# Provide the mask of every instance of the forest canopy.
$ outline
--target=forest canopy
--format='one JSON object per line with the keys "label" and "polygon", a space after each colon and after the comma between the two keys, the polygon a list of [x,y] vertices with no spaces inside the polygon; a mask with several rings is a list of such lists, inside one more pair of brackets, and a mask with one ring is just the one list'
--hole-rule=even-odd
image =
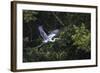
{"label": "forest canopy", "polygon": [[[23,10],[23,62],[31,62],[46,61],[50,61],[67,60],[75,60],[86,59],[90,59],[91,57],[91,27],[91,14],[89,13],[82,13],[66,12],[42,11],[27,10]],[[39,26],[43,26],[44,31],[48,34],[52,31],[58,28],[59,32],[54,38],[61,38],[53,42],[49,42],[44,44],[41,47],[37,48],[38,45],[41,45],[41,43],[43,43],[43,38],[42,38],[38,29]]]}

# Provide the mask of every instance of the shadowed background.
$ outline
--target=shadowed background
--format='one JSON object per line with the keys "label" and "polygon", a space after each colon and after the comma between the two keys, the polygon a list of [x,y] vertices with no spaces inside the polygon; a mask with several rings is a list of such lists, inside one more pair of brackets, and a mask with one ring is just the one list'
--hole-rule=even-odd
{"label": "shadowed background", "polygon": [[[90,17],[91,19],[91,14],[87,13],[81,13],[57,12],[41,11],[23,10],[23,62],[29,62],[46,61],[51,61],[68,60],[75,60],[86,59],[90,59],[91,57],[91,39],[90,41],[91,37],[91,25],[90,21],[91,23]],[[41,36],[40,35],[38,28],[41,24],[42,25],[44,29],[44,31],[48,34],[53,30],[58,29],[60,30],[59,33],[56,37],[60,38],[61,39],[54,41],[56,42],[49,42],[45,44],[42,47],[38,48],[35,47],[41,44],[43,40]]]}

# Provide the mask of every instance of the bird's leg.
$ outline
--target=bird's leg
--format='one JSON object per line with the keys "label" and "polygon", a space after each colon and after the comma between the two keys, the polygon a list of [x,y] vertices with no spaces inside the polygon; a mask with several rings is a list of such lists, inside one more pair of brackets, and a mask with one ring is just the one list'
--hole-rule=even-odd
{"label": "bird's leg", "polygon": [[43,43],[35,47],[34,48],[38,49],[39,52],[40,48],[45,44]]}

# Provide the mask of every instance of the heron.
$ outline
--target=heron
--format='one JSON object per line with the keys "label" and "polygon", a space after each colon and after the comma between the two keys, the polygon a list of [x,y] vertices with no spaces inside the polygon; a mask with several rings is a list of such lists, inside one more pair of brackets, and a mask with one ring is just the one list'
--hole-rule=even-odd
{"label": "heron", "polygon": [[58,39],[60,38],[54,38],[57,34],[59,31],[60,30],[56,29],[50,32],[50,34],[46,35],[48,34],[44,31],[43,26],[39,26],[38,29],[42,38],[43,38],[43,42],[42,40],[43,43],[54,42]]}
{"label": "heron", "polygon": [[41,44],[35,47],[35,48],[39,48],[38,49],[44,45],[45,44],[49,42],[54,42],[60,38],[53,38],[58,34],[59,30],[57,29],[56,29],[50,32],[50,34],[48,34],[44,31],[43,26],[39,26],[38,29],[42,38],[43,38],[43,40]]}

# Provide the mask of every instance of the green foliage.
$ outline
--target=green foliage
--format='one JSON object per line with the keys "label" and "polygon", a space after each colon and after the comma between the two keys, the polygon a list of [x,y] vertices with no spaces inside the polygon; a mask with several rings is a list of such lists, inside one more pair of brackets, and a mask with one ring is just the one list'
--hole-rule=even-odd
{"label": "green foliage", "polygon": [[[26,48],[30,51],[27,52],[27,56],[28,56],[26,61],[31,61],[29,62],[36,61],[50,61],[61,60],[65,60],[66,57],[64,57],[68,55],[67,54],[64,50],[60,50],[56,48],[53,48],[55,45],[51,43],[49,43],[47,44],[41,48],[37,49],[39,48],[30,48],[32,49],[28,48]],[[25,60],[24,59],[24,61],[25,61]]]}
{"label": "green foliage", "polygon": [[88,29],[86,29],[85,24],[82,23],[80,27],[78,27],[75,25],[73,25],[74,31],[75,31],[73,35],[71,36],[73,41],[73,45],[77,46],[78,49],[83,49],[87,51],[91,50],[90,49],[90,43],[91,35]]}
{"label": "green foliage", "polygon": [[23,17],[25,18],[23,18],[26,23],[27,23],[31,21],[36,21],[38,19],[34,16],[38,14],[38,12],[28,10],[24,10]]}
{"label": "green foliage", "polygon": [[[24,10],[23,12],[23,16],[24,28],[25,26],[23,33],[24,31],[24,38],[25,36],[25,35],[30,34],[31,36],[32,37],[28,36],[29,39],[32,39],[33,37],[33,41],[30,41],[30,40],[27,42],[23,41],[23,43],[25,46],[23,49],[23,62],[29,62],[46,61],[50,61],[67,60],[73,60],[86,59],[90,59],[91,55],[90,57],[91,50],[90,48],[91,44],[91,40],[90,23],[90,14],[82,13],[75,13],[55,12],[54,16],[52,13],[53,12],[39,11]],[[52,43],[53,42],[50,42],[41,46],[42,47],[38,48],[35,47],[41,44],[43,39],[41,37],[37,31],[36,27],[37,25],[35,24],[37,20],[38,24],[40,20],[43,24],[44,29],[47,31],[49,31],[48,33],[53,30],[58,28],[60,31],[58,35],[56,37],[61,39],[59,39]]]}

